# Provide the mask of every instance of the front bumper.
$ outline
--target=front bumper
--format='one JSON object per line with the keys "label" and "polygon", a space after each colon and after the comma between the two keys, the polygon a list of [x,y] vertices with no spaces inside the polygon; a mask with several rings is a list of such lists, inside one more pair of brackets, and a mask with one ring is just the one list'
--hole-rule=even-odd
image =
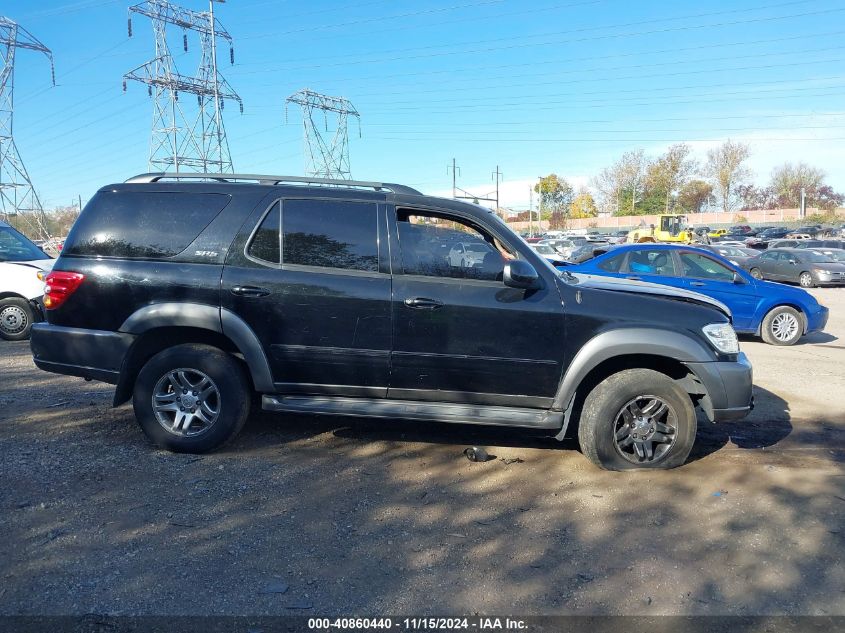
{"label": "front bumper", "polygon": [[829,316],[829,308],[820,305],[818,309],[808,315],[807,321],[807,329],[806,333],[809,333],[823,330],[827,323]]}
{"label": "front bumper", "polygon": [[35,364],[41,369],[56,373],[92,379],[114,384],[118,382],[122,363],[135,338],[134,335],[115,332],[57,326],[47,323],[35,323],[32,328],[30,344]]}
{"label": "front bumper", "polygon": [[685,365],[692,371],[702,384],[706,393],[700,404],[711,421],[720,422],[737,420],[746,416],[753,409],[753,397],[752,392],[753,372],[751,364],[744,353],[739,353],[735,362],[723,361],[696,363],[690,362]]}

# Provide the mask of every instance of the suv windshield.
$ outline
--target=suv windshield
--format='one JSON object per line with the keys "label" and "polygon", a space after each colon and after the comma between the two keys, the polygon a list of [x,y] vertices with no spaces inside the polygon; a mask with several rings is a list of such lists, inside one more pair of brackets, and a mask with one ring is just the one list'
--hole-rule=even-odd
{"label": "suv windshield", "polygon": [[0,262],[13,262],[51,259],[27,238],[16,230],[11,227],[0,227]]}

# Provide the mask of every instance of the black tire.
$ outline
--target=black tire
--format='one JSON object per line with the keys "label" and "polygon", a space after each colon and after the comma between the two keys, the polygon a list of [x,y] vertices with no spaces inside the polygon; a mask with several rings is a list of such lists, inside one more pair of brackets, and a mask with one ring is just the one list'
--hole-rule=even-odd
{"label": "black tire", "polygon": [[811,273],[807,271],[804,271],[799,274],[799,285],[804,288],[812,288],[816,285]]}
{"label": "black tire", "polygon": [[752,268],[750,271],[751,276],[756,279],[758,280],[762,280],[763,276],[761,270],[757,268]]}
{"label": "black tire", "polygon": [[769,311],[764,318],[761,327],[761,336],[764,342],[772,345],[785,346],[794,345],[803,336],[803,319],[799,311],[789,306],[778,306]]}
{"label": "black tire", "polygon": [[29,338],[31,330],[35,317],[33,310],[28,301],[20,297],[8,297],[0,300],[0,338],[11,341],[16,341],[25,340]]}
{"label": "black tire", "polygon": [[[694,443],[697,424],[693,404],[686,391],[665,374],[649,369],[629,369],[611,375],[596,386],[588,395],[584,403],[580,419],[578,436],[582,453],[594,464],[604,469],[617,471],[643,469],[669,469],[682,465],[688,457]],[[623,412],[633,402],[653,402],[649,399],[666,405],[666,412],[655,422],[639,422],[635,418],[631,424],[645,424],[645,435],[640,435],[642,442],[636,442],[630,439],[638,435],[616,422],[626,420]],[[618,444],[631,440],[630,447],[639,443],[641,448],[647,444],[651,445],[652,459],[639,461],[635,450],[632,460],[627,452],[628,447],[620,448]],[[616,440],[620,433],[626,430],[630,433],[621,440]],[[666,440],[651,441],[644,438],[656,438],[658,434]],[[655,426],[666,431],[655,434]]]}
{"label": "black tire", "polygon": [[[251,389],[240,363],[232,356],[215,347],[197,344],[183,344],[165,350],[152,357],[141,370],[136,380],[133,395],[133,407],[137,421],[148,438],[156,445],[171,451],[187,453],[204,453],[220,447],[230,441],[240,432],[249,414]],[[160,417],[168,421],[169,412],[157,412],[154,408],[154,393],[161,393],[162,389],[171,391],[164,398],[171,395],[176,399],[186,398],[178,405],[173,403],[174,409],[190,400],[194,408],[189,409],[193,421],[181,430],[167,429]],[[205,422],[199,419],[204,407],[201,398],[209,386],[202,387],[202,391],[188,393],[189,389],[183,390],[184,395],[178,393],[169,377],[172,371],[193,379],[198,388],[201,384],[198,378],[204,375],[215,389],[207,396],[217,410],[213,420],[205,429],[197,430]],[[188,416],[188,412],[183,408],[183,415],[173,409],[174,419],[181,415]],[[170,406],[168,401],[160,406]]]}

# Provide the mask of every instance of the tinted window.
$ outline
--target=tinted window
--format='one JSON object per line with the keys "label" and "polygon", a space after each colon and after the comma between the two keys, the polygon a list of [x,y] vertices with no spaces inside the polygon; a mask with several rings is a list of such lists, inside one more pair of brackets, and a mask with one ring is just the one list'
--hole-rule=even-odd
{"label": "tinted window", "polygon": [[0,227],[0,262],[27,261],[49,259],[49,257],[27,238],[11,227]]}
{"label": "tinted window", "polygon": [[221,194],[166,193],[144,192],[99,192],[87,206],[71,230],[63,250],[64,255],[102,256],[132,258],[170,257],[179,254],[198,236],[229,202],[230,196]]}
{"label": "tinted window", "polygon": [[610,272],[619,272],[626,253],[622,252],[605,259],[598,264],[598,267],[603,270]]}
{"label": "tinted window", "polygon": [[280,233],[280,203],[276,202],[264,218],[254,235],[247,251],[251,257],[270,263],[277,264],[281,262]]}
{"label": "tinted window", "polygon": [[696,253],[685,252],[680,254],[681,262],[685,276],[690,277],[715,280],[727,281],[731,281],[734,275],[734,271],[713,259]]}
{"label": "tinted window", "polygon": [[316,200],[284,200],[282,215],[283,237],[282,249],[283,263],[378,272],[378,246],[377,207],[374,203]]}
{"label": "tinted window", "polygon": [[655,249],[645,248],[641,249],[629,251],[628,268],[631,273],[640,274],[651,274],[667,276],[675,276],[676,272],[673,259],[670,251]]}
{"label": "tinted window", "polygon": [[[459,220],[445,217],[416,215],[410,212],[398,210],[399,239],[404,273],[408,274],[466,279],[501,280],[506,259],[493,242],[493,238],[477,228]],[[465,251],[459,250],[462,244]],[[509,257],[513,256],[505,250]]]}

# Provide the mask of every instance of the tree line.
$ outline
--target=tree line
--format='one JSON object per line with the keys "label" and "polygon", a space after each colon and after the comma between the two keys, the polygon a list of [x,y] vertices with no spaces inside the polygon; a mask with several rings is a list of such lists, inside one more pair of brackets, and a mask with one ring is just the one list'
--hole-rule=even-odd
{"label": "tree line", "polygon": [[705,160],[701,162],[692,157],[690,147],[683,143],[673,144],[661,155],[649,158],[641,148],[626,152],[616,162],[600,171],[590,182],[596,198],[584,187],[576,193],[567,180],[553,173],[541,179],[534,189],[540,196],[541,215],[550,220],[552,228],[562,227],[569,218],[594,217],[601,211],[618,216],[669,213],[698,213],[712,209],[727,212],[757,209],[792,208],[799,206],[803,188],[806,206],[829,210],[842,206],[845,196],[825,183],[825,173],[820,169],[801,162],[795,163],[787,162],[773,169],[767,186],[756,186],[751,181],[752,173],[747,164],[750,154],[749,145],[729,139],[707,152]]}

